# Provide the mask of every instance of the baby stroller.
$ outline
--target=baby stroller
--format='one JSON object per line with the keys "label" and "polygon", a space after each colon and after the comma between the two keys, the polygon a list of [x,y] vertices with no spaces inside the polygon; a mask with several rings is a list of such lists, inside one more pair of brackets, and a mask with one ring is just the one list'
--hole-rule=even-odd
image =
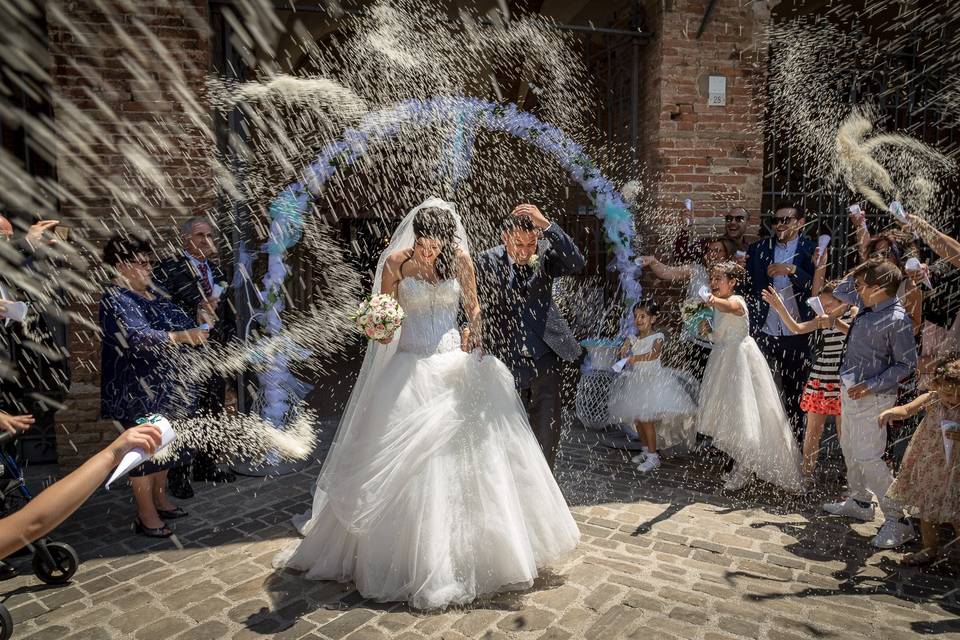
{"label": "baby stroller", "polygon": [[[32,552],[32,568],[35,575],[43,582],[54,585],[67,583],[76,572],[79,566],[79,558],[75,550],[68,544],[51,541],[42,537],[13,555],[25,555]],[[32,499],[16,457],[7,451],[18,435],[5,432],[0,435],[0,493],[0,517],[5,517],[14,512]],[[0,640],[8,640],[13,634],[13,621],[10,613],[4,605],[0,602]]]}

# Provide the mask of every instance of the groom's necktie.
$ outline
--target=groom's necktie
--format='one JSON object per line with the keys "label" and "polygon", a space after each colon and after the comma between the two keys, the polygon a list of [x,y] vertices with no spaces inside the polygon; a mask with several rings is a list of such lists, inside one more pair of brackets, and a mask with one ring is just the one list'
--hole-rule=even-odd
{"label": "groom's necktie", "polygon": [[513,264],[514,273],[515,287],[520,291],[523,296],[526,296],[528,291],[528,282],[533,275],[533,271],[532,267],[525,265]]}

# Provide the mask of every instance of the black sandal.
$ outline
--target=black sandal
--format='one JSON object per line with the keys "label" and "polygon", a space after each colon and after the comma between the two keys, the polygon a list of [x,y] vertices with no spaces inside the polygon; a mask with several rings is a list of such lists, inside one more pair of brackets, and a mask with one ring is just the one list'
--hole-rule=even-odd
{"label": "black sandal", "polygon": [[163,527],[155,528],[151,528],[145,527],[138,516],[133,523],[133,531],[137,534],[151,538],[169,538],[173,533],[171,529],[165,525]]}
{"label": "black sandal", "polygon": [[169,519],[174,520],[180,518],[186,517],[190,514],[184,510],[179,506],[172,510],[167,510],[157,509],[158,516],[165,520]]}

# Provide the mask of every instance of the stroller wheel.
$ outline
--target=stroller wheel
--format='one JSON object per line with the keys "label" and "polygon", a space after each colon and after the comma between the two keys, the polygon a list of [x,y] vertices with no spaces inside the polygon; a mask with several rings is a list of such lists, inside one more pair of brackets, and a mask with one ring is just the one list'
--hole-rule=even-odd
{"label": "stroller wheel", "polygon": [[14,624],[12,617],[8,609],[2,604],[0,604],[0,640],[8,640],[12,637]]}
{"label": "stroller wheel", "polygon": [[68,582],[77,571],[79,564],[79,557],[75,550],[68,544],[56,542],[52,542],[45,545],[46,549],[53,561],[52,567],[39,549],[34,554],[32,564],[35,575],[42,581],[48,584],[62,584]]}

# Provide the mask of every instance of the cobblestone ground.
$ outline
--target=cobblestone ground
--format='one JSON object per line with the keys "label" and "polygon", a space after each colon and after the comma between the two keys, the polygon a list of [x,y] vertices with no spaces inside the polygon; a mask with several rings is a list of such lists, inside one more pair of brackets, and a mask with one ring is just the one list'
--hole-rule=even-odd
{"label": "cobblestone ground", "polygon": [[[288,517],[305,509],[317,468],[273,480],[244,478],[229,486],[197,485],[197,497],[185,503],[192,516],[175,524],[179,544],[152,541],[129,534],[132,507],[126,490],[96,496],[54,536],[75,546],[84,562],[72,584],[48,588],[30,574],[3,583],[4,600],[17,622],[17,638],[136,638],[310,638],[366,640],[437,638],[693,638],[711,640],[726,638],[898,638],[931,633],[960,635],[958,577],[948,564],[925,573],[897,567],[898,552],[875,553],[867,544],[876,527],[817,515],[820,496],[792,501],[762,486],[729,497],[719,490],[719,458],[686,456],[669,460],[654,477],[638,478],[625,453],[601,446],[594,432],[574,430],[566,438],[558,473],[583,534],[582,544],[527,592],[497,597],[466,608],[436,613],[415,612],[402,605],[368,603],[349,585],[309,582],[294,574],[272,572],[272,555],[294,537]],[[28,573],[26,557],[13,562]]]}

